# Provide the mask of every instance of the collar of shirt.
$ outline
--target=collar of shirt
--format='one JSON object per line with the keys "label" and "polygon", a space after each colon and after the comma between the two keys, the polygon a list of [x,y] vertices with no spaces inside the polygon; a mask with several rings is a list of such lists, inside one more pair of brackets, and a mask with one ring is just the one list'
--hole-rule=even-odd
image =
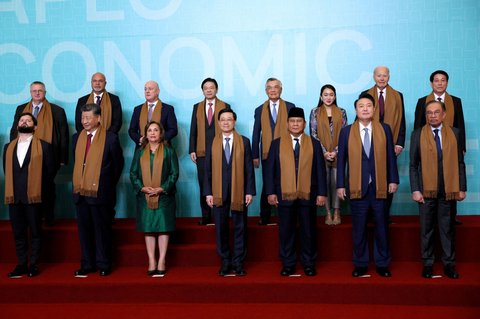
{"label": "collar of shirt", "polygon": [[278,114],[278,110],[280,102],[280,99],[278,100],[275,102],[274,102],[270,100],[269,101],[270,110],[272,113],[273,109],[273,104],[275,104],[275,106],[277,114]]}
{"label": "collar of shirt", "polygon": [[88,134],[92,134],[91,141],[92,143],[95,136],[98,129],[99,128],[96,129],[93,131],[89,133],[87,131],[87,137],[88,135]]}
{"label": "collar of shirt", "polygon": [[365,134],[364,128],[367,128],[369,133],[369,138],[371,142],[372,136],[372,124],[371,122],[366,126],[359,122],[360,133],[362,141],[363,142]]}
{"label": "collar of shirt", "polygon": [[442,102],[445,102],[445,93],[446,93],[445,91],[442,95],[438,95],[434,93],[435,100],[438,100],[438,98],[441,98]]}
{"label": "collar of shirt", "polygon": [[291,133],[290,135],[292,143],[293,149],[295,149],[296,142],[295,139],[299,139],[298,140],[299,145],[301,145],[303,134],[303,132],[300,136],[296,137],[294,137]]}
{"label": "collar of shirt", "polygon": [[100,99],[102,99],[104,92],[103,92],[99,94],[94,93],[94,102],[96,102],[97,96],[100,96]]}
{"label": "collar of shirt", "polygon": [[151,104],[154,104],[153,109],[154,110],[157,104],[158,100],[157,100],[153,102],[146,101],[147,105],[148,108]]}
{"label": "collar of shirt", "polygon": [[226,135],[222,133],[223,147],[224,149],[225,147],[226,142],[225,138],[230,138],[229,143],[230,149],[230,151],[233,145],[234,140],[234,136],[233,134],[227,135]]}
{"label": "collar of shirt", "polygon": [[217,99],[207,100],[206,98],[205,103],[205,111],[208,116],[209,103],[212,103],[212,110],[214,113],[215,109],[215,100]]}
{"label": "collar of shirt", "polygon": [[23,164],[31,142],[33,137],[33,134],[31,137],[30,135],[27,139],[23,140],[18,140],[17,145],[17,149],[16,153],[18,161],[20,165],[20,167],[23,167]]}
{"label": "collar of shirt", "polygon": [[38,104],[34,104],[36,103],[32,101],[32,112],[33,112],[34,107],[38,106],[39,108],[39,113],[42,108],[43,104],[43,102],[42,102]]}
{"label": "collar of shirt", "polygon": [[437,129],[439,130],[438,134],[440,142],[440,145],[442,145],[442,136],[441,132],[443,125],[444,124],[440,124],[440,126],[435,128],[435,127],[430,126],[430,127],[432,131],[433,136],[435,136],[435,134],[434,130]]}
{"label": "collar of shirt", "polygon": [[33,135],[32,135],[27,138],[23,140],[21,140],[19,139],[17,143],[18,144],[22,143],[23,144],[29,144],[31,141],[33,137]]}
{"label": "collar of shirt", "polygon": [[377,87],[376,86],[377,90],[377,95],[378,99],[380,96],[380,92],[383,92],[383,96],[385,100],[386,98],[386,93],[387,89],[386,87],[382,89],[381,89]]}

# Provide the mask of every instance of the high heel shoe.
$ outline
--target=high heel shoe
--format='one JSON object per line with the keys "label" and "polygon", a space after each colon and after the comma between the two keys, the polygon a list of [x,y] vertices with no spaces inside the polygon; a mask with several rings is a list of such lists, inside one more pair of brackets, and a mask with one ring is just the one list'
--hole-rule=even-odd
{"label": "high heel shoe", "polygon": [[150,277],[156,274],[157,272],[157,270],[155,269],[153,270],[149,270],[147,271],[147,275]]}
{"label": "high heel shoe", "polygon": [[325,218],[325,224],[328,225],[332,225],[333,221],[332,220],[332,216],[330,212],[328,211]]}

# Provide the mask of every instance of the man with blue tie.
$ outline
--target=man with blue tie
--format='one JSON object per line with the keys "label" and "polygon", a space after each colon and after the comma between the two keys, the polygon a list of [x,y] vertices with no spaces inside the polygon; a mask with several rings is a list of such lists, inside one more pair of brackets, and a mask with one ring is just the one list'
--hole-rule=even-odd
{"label": "man with blue tie", "polygon": [[[366,275],[368,271],[369,253],[367,239],[367,225],[369,210],[373,213],[375,225],[374,257],[377,273],[383,277],[391,277],[389,266],[391,258],[388,240],[388,223],[387,194],[396,192],[399,180],[392,134],[389,126],[374,120],[375,108],[375,99],[369,94],[363,92],[355,102],[355,109],[357,120],[352,124],[343,128],[340,134],[337,167],[337,194],[342,200],[348,197],[350,201],[352,217],[353,237],[353,257],[354,269],[351,276],[358,277]],[[350,189],[346,189],[346,178]]]}

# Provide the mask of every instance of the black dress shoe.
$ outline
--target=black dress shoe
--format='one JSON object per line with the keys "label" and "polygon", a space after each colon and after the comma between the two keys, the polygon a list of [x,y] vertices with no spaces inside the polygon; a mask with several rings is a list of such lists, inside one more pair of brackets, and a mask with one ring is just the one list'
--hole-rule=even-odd
{"label": "black dress shoe", "polygon": [[229,265],[222,265],[218,273],[220,277],[221,276],[225,276],[229,274],[230,274],[231,270],[231,266]]}
{"label": "black dress shoe", "polygon": [[390,271],[388,267],[376,267],[376,271],[380,276],[385,277],[390,277],[392,276]]}
{"label": "black dress shoe", "polygon": [[92,273],[96,271],[95,269],[93,269],[81,268],[74,272],[74,276],[80,278],[86,278],[90,272],[91,273]]}
{"label": "black dress shoe", "polygon": [[283,267],[281,270],[280,275],[283,276],[289,276],[295,274],[295,267]]}
{"label": "black dress shoe", "polygon": [[267,226],[270,222],[271,221],[267,218],[260,218],[259,223],[258,221],[258,225],[265,226]]}
{"label": "black dress shoe", "polygon": [[28,273],[28,267],[25,265],[17,265],[12,272],[8,273],[8,277],[13,279],[16,278],[21,278],[23,275]]}
{"label": "black dress shoe", "polygon": [[431,279],[433,275],[433,266],[424,266],[422,272],[422,277],[424,278]]}
{"label": "black dress shoe", "polygon": [[234,267],[233,271],[236,276],[245,276],[247,274],[244,268],[242,267],[244,266],[237,266],[235,267]]}
{"label": "black dress shoe", "polygon": [[304,272],[306,276],[316,276],[317,272],[316,273],[316,268],[313,266],[307,266],[305,267],[304,268]]}
{"label": "black dress shoe", "polygon": [[28,276],[30,277],[34,277],[38,275],[39,273],[39,269],[37,265],[33,264],[31,265],[30,266],[28,272]]}
{"label": "black dress shoe", "polygon": [[99,271],[99,275],[102,276],[107,276],[111,274],[111,269],[107,268],[106,269],[102,269]]}
{"label": "black dress shoe", "polygon": [[357,277],[364,276],[366,273],[367,275],[368,267],[355,267],[352,273],[353,278],[354,277]]}
{"label": "black dress shoe", "polygon": [[456,218],[454,222],[455,224],[456,225],[463,225],[463,222],[457,219]]}
{"label": "black dress shoe", "polygon": [[203,226],[207,226],[205,225],[211,224],[211,218],[203,217],[202,218],[198,223],[198,225]]}
{"label": "black dress shoe", "polygon": [[444,274],[448,277],[452,279],[458,279],[459,277],[459,273],[456,271],[455,266],[451,265],[446,265],[444,269]]}

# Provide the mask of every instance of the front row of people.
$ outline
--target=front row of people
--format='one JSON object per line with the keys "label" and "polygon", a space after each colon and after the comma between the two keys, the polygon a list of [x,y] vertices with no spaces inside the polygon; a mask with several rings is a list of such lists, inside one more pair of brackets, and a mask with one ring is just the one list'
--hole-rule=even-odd
{"label": "front row of people", "polygon": [[[387,195],[396,192],[399,181],[392,134],[389,126],[374,120],[375,99],[365,92],[355,102],[356,121],[342,129],[339,136],[336,181],[337,196],[343,200],[349,198],[352,210],[354,277],[367,275],[369,260],[366,226],[371,211],[375,223],[374,258],[377,274],[386,277],[391,276],[388,228]],[[272,140],[265,162],[264,186],[268,204],[277,207],[279,216],[280,259],[282,263],[281,276],[290,276],[296,272],[295,231],[298,220],[301,243],[300,259],[306,276],[316,276],[316,206],[325,206],[327,197],[326,166],[320,142],[304,133],[306,123],[303,108],[292,107],[282,119],[286,124],[286,133]],[[446,113],[445,104],[434,100],[426,104],[427,124],[413,132],[410,153],[410,180],[413,199],[419,203],[423,268],[422,277],[433,277],[433,229],[438,219],[443,252],[444,274],[452,279],[460,277],[455,267],[455,232],[452,208],[456,200],[463,200],[466,195],[465,167],[457,130],[443,123]],[[101,127],[101,109],[96,103],[82,106],[81,118],[84,129],[73,137],[74,152],[73,195],[76,207],[81,251],[81,264],[74,276],[83,277],[97,270],[102,277],[111,273],[111,218],[109,206],[124,164],[123,156],[117,136]],[[223,108],[216,115],[220,132],[206,150],[203,194],[215,217],[217,252],[221,259],[220,275],[245,275],[247,209],[256,193],[252,154],[249,139],[238,134],[235,129],[236,114],[231,108]],[[41,201],[55,172],[50,145],[35,137],[36,120],[32,113],[24,113],[20,118],[17,138],[5,146],[4,154],[5,188],[5,202],[9,205],[10,219],[13,227],[18,264],[8,277],[37,276],[41,240]],[[175,228],[175,184],[179,175],[178,159],[173,148],[164,142],[165,134],[161,124],[154,121],[145,126],[145,138],[137,149],[130,170],[130,178],[137,196],[137,230],[145,233],[149,276],[163,276],[166,272],[166,257],[169,235]],[[233,220],[233,249],[230,248],[229,215]],[[28,229],[31,235],[31,247],[29,258]],[[155,252],[158,243],[158,260]]]}

